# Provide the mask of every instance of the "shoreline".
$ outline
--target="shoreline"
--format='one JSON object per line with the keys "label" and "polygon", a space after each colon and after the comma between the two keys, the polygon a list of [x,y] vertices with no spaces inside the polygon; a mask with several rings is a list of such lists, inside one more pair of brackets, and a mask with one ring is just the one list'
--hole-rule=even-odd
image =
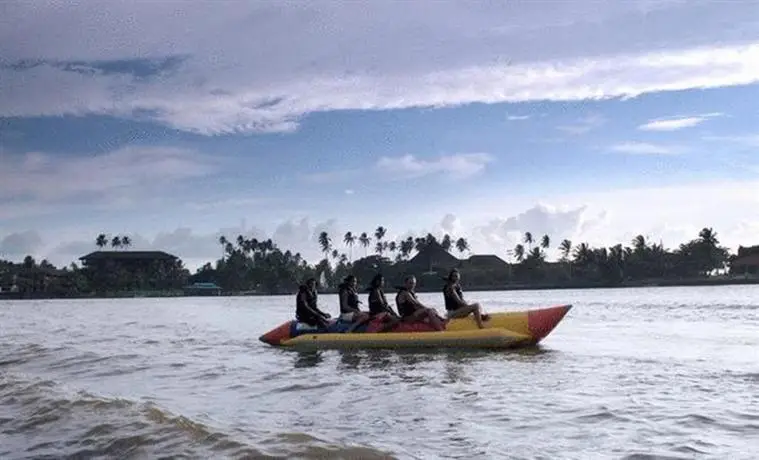
{"label": "shoreline", "polygon": [[[715,278],[678,279],[655,279],[625,282],[612,284],[608,283],[556,283],[534,284],[510,284],[494,286],[465,286],[465,292],[518,291],[541,290],[551,291],[556,290],[569,290],[629,288],[672,287],[695,287],[741,285],[759,285],[759,278],[737,277],[717,277]],[[67,299],[113,299],[154,298],[169,297],[173,298],[184,297],[236,297],[293,296],[295,292],[268,293],[246,292],[229,292],[218,295],[207,295],[187,294],[182,291],[131,292],[127,291],[101,294],[93,294],[69,296],[31,295],[23,296],[19,293],[5,291],[0,293],[0,300],[44,300]],[[429,288],[419,287],[417,293],[439,293],[439,288]],[[332,295],[337,293],[337,289],[325,289],[317,291],[323,295]],[[393,286],[386,286],[386,292],[391,292],[395,290]]]}

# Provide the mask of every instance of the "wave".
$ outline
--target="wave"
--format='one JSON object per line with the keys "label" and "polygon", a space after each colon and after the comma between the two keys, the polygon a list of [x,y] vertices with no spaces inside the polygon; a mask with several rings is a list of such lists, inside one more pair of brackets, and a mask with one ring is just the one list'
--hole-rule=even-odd
{"label": "wave", "polygon": [[307,458],[393,458],[386,453],[366,447],[356,447],[331,444],[301,433],[281,433],[259,442],[250,439],[251,434],[241,430],[223,429],[180,414],[175,414],[151,402],[99,396],[83,391],[72,391],[54,381],[14,374],[5,373],[0,376],[0,431],[5,440],[0,447],[0,459],[26,458],[45,459],[106,457],[119,458],[130,456],[185,458],[291,458],[295,456]]}

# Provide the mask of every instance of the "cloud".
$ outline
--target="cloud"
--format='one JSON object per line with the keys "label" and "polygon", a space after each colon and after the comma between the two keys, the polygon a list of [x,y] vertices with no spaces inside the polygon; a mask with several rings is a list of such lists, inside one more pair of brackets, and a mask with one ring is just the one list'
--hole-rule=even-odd
{"label": "cloud", "polygon": [[[453,106],[475,102],[576,101],[636,96],[652,92],[743,85],[759,81],[759,35],[750,2],[737,4],[727,12],[717,4],[662,2],[644,7],[638,2],[559,2],[546,9],[544,3],[523,3],[518,6],[489,4],[473,7],[465,2],[436,3],[433,12],[427,2],[404,3],[287,5],[252,2],[221,9],[213,1],[154,6],[146,10],[135,4],[111,2],[94,10],[85,4],[62,9],[54,3],[39,6],[21,2],[4,4],[5,25],[0,35],[0,116],[12,117],[99,114],[154,120],[175,128],[205,134],[294,130],[303,114],[334,110],[375,110]],[[699,32],[682,25],[699,22]],[[660,26],[651,33],[651,20]]]}
{"label": "cloud", "polygon": [[[218,166],[217,161],[191,150],[167,147],[126,147],[110,152],[94,156],[67,156],[33,152],[20,155],[5,155],[0,175],[0,202],[35,207],[40,211],[48,210],[44,204],[60,203],[76,199],[80,203],[107,202],[108,206],[115,206],[155,199],[157,190],[187,179],[203,177],[212,174]],[[18,217],[12,214],[2,213],[7,218]]]}
{"label": "cloud", "polygon": [[507,121],[520,121],[527,120],[531,118],[531,115],[511,115],[507,116]]}
{"label": "cloud", "polygon": [[641,142],[624,142],[611,146],[610,149],[613,152],[635,155],[665,155],[676,154],[680,152],[681,148],[677,147]]}
{"label": "cloud", "polygon": [[[600,192],[562,193],[547,197],[514,196],[512,191],[493,190],[465,206],[451,204],[461,212],[444,214],[440,217],[420,215],[418,211],[362,222],[352,216],[336,219],[307,214],[282,221],[267,231],[243,226],[225,228],[214,231],[200,231],[184,227],[149,235],[130,233],[134,249],[164,250],[179,255],[192,269],[221,257],[220,234],[234,240],[238,234],[264,239],[270,236],[279,247],[301,253],[311,264],[323,258],[318,243],[318,233],[327,230],[336,249],[347,254],[351,252],[341,240],[346,231],[371,233],[380,223],[388,229],[387,240],[397,240],[411,235],[418,236],[431,232],[438,236],[448,233],[454,236],[467,238],[474,253],[492,253],[507,258],[507,251],[522,241],[524,232],[530,231],[537,240],[547,233],[551,239],[550,258],[558,255],[556,248],[562,239],[568,238],[575,244],[586,242],[595,246],[609,246],[619,243],[628,244],[638,233],[672,248],[696,236],[702,227],[714,227],[723,243],[735,251],[738,245],[759,244],[756,231],[759,221],[745,210],[759,207],[759,181],[704,182],[675,186],[605,190]],[[15,233],[29,236],[21,239],[6,234],[2,255],[7,257],[8,240],[17,254],[11,259],[20,260],[27,251],[38,259],[46,258],[58,266],[65,265],[96,248],[94,242],[103,225],[99,223],[74,231],[55,227]],[[364,255],[363,247],[354,247],[353,256]],[[25,242],[26,247],[13,243],[14,239]],[[514,199],[504,201],[506,192]]]}
{"label": "cloud", "polygon": [[240,197],[236,198],[231,198],[212,201],[192,202],[184,204],[186,207],[193,210],[204,210],[226,208],[237,208],[254,207],[269,203],[271,199],[263,197]]}
{"label": "cloud", "polygon": [[461,227],[461,223],[459,219],[454,215],[448,212],[443,218],[440,223],[440,227],[441,227],[443,231],[449,234],[454,235],[459,233]]}
{"label": "cloud", "polygon": [[569,134],[578,135],[584,134],[605,124],[606,120],[604,117],[597,115],[591,115],[578,120],[575,124],[558,126],[557,129],[558,129]]}
{"label": "cloud", "polygon": [[4,237],[0,242],[0,258],[4,255],[13,257],[24,256],[28,254],[35,253],[42,245],[43,241],[39,234],[35,231],[27,231],[23,232],[12,233]]}
{"label": "cloud", "polygon": [[430,175],[441,174],[453,179],[465,179],[479,174],[484,171],[486,165],[494,161],[494,157],[486,153],[462,153],[451,155],[445,155],[430,159],[419,158],[409,154],[398,157],[382,157],[377,161],[376,166],[379,170],[386,173],[396,180],[424,177]]}
{"label": "cloud", "polygon": [[759,147],[759,134],[742,134],[744,135],[721,136],[703,136],[702,139],[706,141],[724,142],[736,144],[746,147]]}
{"label": "cloud", "polygon": [[574,208],[559,208],[544,204],[538,204],[528,209],[508,218],[496,218],[474,228],[475,238],[480,239],[486,246],[503,248],[501,253],[517,244],[523,242],[523,237],[526,232],[531,232],[536,245],[540,242],[543,235],[548,235],[551,240],[551,247],[556,248],[562,239],[572,239],[590,231],[606,222],[606,213],[591,214],[588,210],[586,205]]}
{"label": "cloud", "polygon": [[662,118],[652,120],[638,127],[639,130],[650,131],[673,131],[693,127],[711,118],[722,116],[722,113],[712,113],[703,115],[684,117]]}

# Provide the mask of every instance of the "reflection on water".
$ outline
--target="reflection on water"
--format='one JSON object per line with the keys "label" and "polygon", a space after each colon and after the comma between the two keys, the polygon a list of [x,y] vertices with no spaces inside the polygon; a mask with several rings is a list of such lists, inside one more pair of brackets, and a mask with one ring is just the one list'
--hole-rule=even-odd
{"label": "reflection on water", "polygon": [[542,346],[516,350],[280,350],[261,344],[255,338],[292,315],[290,298],[148,299],[0,303],[0,459],[81,457],[134,458],[547,458],[576,459],[599,458],[754,458],[759,421],[759,367],[759,288],[722,288],[607,290],[547,292],[471,293],[472,298],[495,310],[543,306],[569,301],[576,306]]}

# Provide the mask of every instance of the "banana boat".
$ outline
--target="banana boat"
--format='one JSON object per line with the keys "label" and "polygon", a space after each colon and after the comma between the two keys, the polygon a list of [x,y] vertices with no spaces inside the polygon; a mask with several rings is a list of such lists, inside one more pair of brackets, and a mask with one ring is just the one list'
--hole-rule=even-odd
{"label": "banana boat", "polygon": [[568,304],[544,308],[521,311],[489,313],[489,318],[485,323],[485,328],[479,329],[471,316],[466,318],[449,320],[444,331],[436,331],[426,322],[403,322],[388,332],[379,332],[383,326],[384,317],[380,316],[349,333],[345,332],[351,324],[340,320],[332,320],[326,328],[318,328],[295,321],[288,321],[258,337],[260,341],[273,346],[298,349],[355,348],[516,348],[535,345],[551,333],[572,307]]}

